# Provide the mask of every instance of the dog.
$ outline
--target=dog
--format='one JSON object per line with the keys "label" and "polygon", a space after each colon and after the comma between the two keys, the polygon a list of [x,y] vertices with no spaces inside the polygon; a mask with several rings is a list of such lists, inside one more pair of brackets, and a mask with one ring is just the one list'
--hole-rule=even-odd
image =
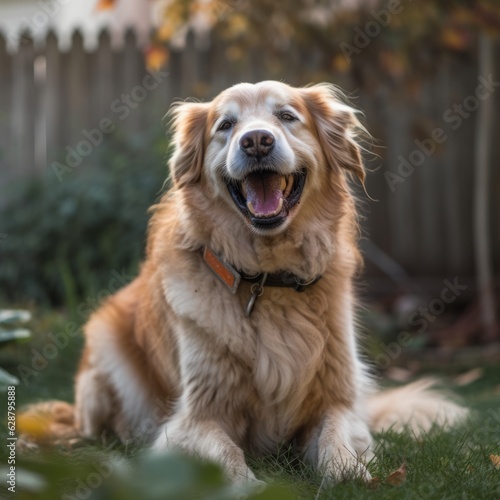
{"label": "dog", "polygon": [[171,188],[152,210],[145,260],[136,279],[109,299],[90,318],[84,329],[86,342],[75,386],[75,406],[52,406],[53,421],[84,436],[96,438],[107,428],[124,440],[145,434],[143,423],[147,421],[154,450],[179,449],[220,464],[229,480],[235,483],[257,480],[245,461],[244,452],[257,454],[273,453],[281,442],[293,442],[304,458],[333,482],[355,477],[371,479],[366,464],[372,457],[372,432],[388,428],[427,431],[432,425],[451,426],[466,418],[467,410],[434,391],[429,380],[380,393],[360,352],[353,281],[363,262],[357,244],[359,232],[356,204],[350,185],[356,178],[363,185],[365,178],[360,139],[365,130],[339,90],[325,83],[298,89],[273,80],[256,84],[242,83],[227,89],[210,102],[182,102],[172,107],[173,153],[170,162]]}

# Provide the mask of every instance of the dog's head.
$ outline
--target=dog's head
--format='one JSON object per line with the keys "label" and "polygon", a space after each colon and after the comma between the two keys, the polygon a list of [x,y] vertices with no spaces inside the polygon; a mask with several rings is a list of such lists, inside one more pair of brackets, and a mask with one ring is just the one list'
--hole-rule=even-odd
{"label": "dog's head", "polygon": [[323,84],[305,88],[294,88],[280,82],[267,81],[256,84],[239,84],[223,92],[210,103],[182,103],[174,108],[175,151],[170,164],[172,180],[176,188],[199,185],[212,196],[223,199],[246,224],[259,234],[270,235],[282,232],[309,203],[314,204],[320,195],[336,196],[330,190],[333,182],[339,195],[347,190],[345,179],[347,171],[353,173],[363,182],[365,176],[356,134],[362,129],[352,109],[342,102],[340,94],[334,87]]}

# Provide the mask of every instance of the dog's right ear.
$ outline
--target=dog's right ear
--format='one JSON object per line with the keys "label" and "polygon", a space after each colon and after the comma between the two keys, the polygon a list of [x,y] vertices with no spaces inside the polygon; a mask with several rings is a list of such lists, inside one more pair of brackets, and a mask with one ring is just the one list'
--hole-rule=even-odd
{"label": "dog's right ear", "polygon": [[209,103],[182,102],[174,105],[170,112],[172,119],[173,139],[174,151],[171,159],[169,163],[171,177],[175,187],[180,188],[200,181],[204,160],[204,155],[206,144],[206,127],[209,107]]}

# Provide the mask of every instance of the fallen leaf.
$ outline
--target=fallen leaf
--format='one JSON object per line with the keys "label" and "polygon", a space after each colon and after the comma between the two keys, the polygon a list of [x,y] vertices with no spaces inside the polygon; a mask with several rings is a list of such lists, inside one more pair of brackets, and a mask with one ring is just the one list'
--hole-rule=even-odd
{"label": "fallen leaf", "polygon": [[387,477],[386,482],[387,483],[393,486],[399,486],[403,485],[406,481],[406,465],[407,464],[403,463],[400,468],[393,472]]}
{"label": "fallen leaf", "polygon": [[381,483],[381,481],[379,477],[373,477],[367,484],[368,489],[372,489],[374,490],[379,488]]}
{"label": "fallen leaf", "polygon": [[29,435],[37,439],[43,439],[50,434],[50,425],[51,421],[49,417],[44,415],[38,415],[36,416],[28,414],[20,414],[17,419],[17,428],[20,434],[25,434]]}
{"label": "fallen leaf", "polygon": [[484,373],[484,368],[475,368],[459,375],[455,377],[454,381],[456,385],[461,386],[465,386],[470,384],[476,381],[482,377]]}
{"label": "fallen leaf", "polygon": [[490,455],[490,459],[495,468],[500,470],[500,455],[496,455],[492,454]]}

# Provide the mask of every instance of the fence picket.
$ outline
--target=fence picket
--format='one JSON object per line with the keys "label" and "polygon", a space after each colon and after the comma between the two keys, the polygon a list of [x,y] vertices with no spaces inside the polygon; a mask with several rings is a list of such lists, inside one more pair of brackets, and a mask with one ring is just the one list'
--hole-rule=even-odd
{"label": "fence picket", "polygon": [[11,115],[11,100],[12,78],[12,59],[6,51],[6,40],[0,32],[0,188],[8,181],[11,175],[10,160],[11,153],[10,148],[11,132],[9,119]]}
{"label": "fence picket", "polygon": [[22,35],[18,53],[13,59],[12,71],[13,75],[11,119],[12,127],[12,135],[11,139],[12,155],[11,172],[13,176],[21,176],[32,173],[35,168],[35,97],[34,64],[35,53],[32,38],[28,35]]}
{"label": "fence picket", "polygon": [[70,144],[75,145],[82,139],[83,124],[85,125],[89,124],[89,111],[88,104],[89,100],[88,89],[89,88],[88,81],[89,76],[87,66],[87,58],[83,46],[84,40],[80,31],[76,31],[73,35],[72,40],[72,46],[68,58],[67,79],[68,97],[67,108],[65,111],[65,122],[70,131],[69,140]]}
{"label": "fence picket", "polygon": [[61,77],[62,66],[61,54],[58,47],[58,40],[55,32],[49,32],[46,41],[45,48],[46,70],[45,93],[45,109],[46,149],[46,159],[47,167],[50,168],[50,164],[58,158],[64,147],[63,141],[64,117],[63,118],[62,87],[65,83]]}

